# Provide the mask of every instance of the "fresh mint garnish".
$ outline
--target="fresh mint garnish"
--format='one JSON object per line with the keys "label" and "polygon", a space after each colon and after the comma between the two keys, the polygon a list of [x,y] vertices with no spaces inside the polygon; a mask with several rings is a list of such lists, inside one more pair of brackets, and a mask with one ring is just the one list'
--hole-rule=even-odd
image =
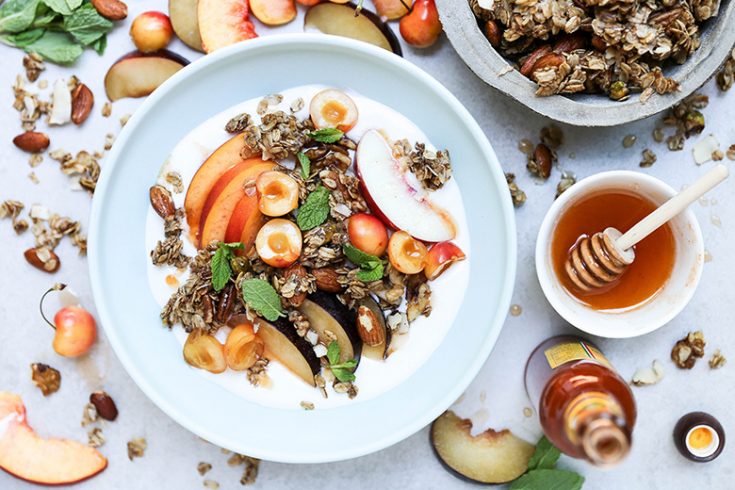
{"label": "fresh mint garnish", "polygon": [[303,180],[309,179],[311,162],[308,156],[302,152],[298,152],[296,156],[301,167],[301,176]]}
{"label": "fresh mint garnish", "polygon": [[531,458],[528,463],[528,470],[541,469],[551,469],[555,468],[557,462],[560,457],[560,450],[557,448],[544,436],[539,441]]}
{"label": "fresh mint garnish", "polygon": [[341,139],[345,135],[341,130],[334,128],[323,128],[312,132],[308,134],[312,139],[318,142],[327,143],[335,143]]}
{"label": "fresh mint garnish", "polygon": [[234,250],[243,249],[244,245],[239,242],[234,243],[219,243],[219,246],[211,260],[210,265],[212,276],[212,285],[215,291],[221,291],[226,285],[232,274],[232,270],[230,262],[234,257]]}
{"label": "fresh mint garnish", "polygon": [[383,277],[384,269],[383,261],[378,257],[364,252],[349,244],[343,245],[343,251],[346,257],[354,264],[360,268],[356,275],[357,279],[364,282],[371,282],[379,280]]}
{"label": "fresh mint garnish", "polygon": [[329,197],[330,191],[321,185],[312,191],[309,195],[303,205],[299,208],[297,218],[297,224],[302,231],[307,231],[315,228],[325,222],[329,215]]}
{"label": "fresh mint garnish", "polygon": [[510,484],[510,490],[581,490],[585,478],[573,471],[556,469],[556,465],[561,453],[544,435],[537,444],[534,453],[528,463],[528,471]]}
{"label": "fresh mint garnish", "polygon": [[247,279],[242,281],[241,286],[243,298],[247,305],[258,313],[267,320],[274,321],[284,315],[279,295],[270,283],[261,279],[253,278],[255,279]]}
{"label": "fresh mint garnish", "polygon": [[356,378],[353,372],[357,365],[357,361],[353,359],[348,360],[343,363],[339,363],[340,355],[340,349],[339,345],[336,341],[332,341],[328,347],[327,354],[327,358],[329,362],[329,366],[336,379],[342,382],[350,382],[355,380]]}

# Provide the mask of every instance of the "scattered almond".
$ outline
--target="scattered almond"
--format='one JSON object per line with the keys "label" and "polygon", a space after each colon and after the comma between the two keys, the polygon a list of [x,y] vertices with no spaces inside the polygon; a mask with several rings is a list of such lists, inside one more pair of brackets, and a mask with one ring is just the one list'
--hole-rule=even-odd
{"label": "scattered almond", "polygon": [[327,292],[340,292],[343,287],[339,284],[337,272],[333,269],[329,268],[320,268],[318,269],[313,269],[312,274],[316,280],[316,285],[318,289]]}
{"label": "scattered almond", "polygon": [[557,67],[561,65],[564,61],[564,57],[560,54],[552,52],[553,53],[548,53],[542,56],[536,61],[531,70],[532,76],[537,71],[552,67]]}
{"label": "scattered almond", "polygon": [[496,21],[494,20],[488,20],[485,25],[485,33],[492,47],[496,48],[500,46],[502,39],[502,33]]}
{"label": "scattered almond", "polygon": [[[298,263],[295,263],[285,271],[285,282],[294,281],[298,284],[307,276],[307,272],[305,268]],[[301,292],[287,298],[290,305],[294,307],[300,307],[306,298],[306,292]]]}
{"label": "scattered almond", "polygon": [[371,309],[363,305],[359,305],[357,313],[357,327],[358,333],[363,342],[370,346],[374,346],[379,345],[385,341],[385,331],[381,326],[379,320]]}
{"label": "scattered almond", "polygon": [[100,15],[110,20],[116,21],[124,19],[127,17],[128,9],[127,5],[123,2],[119,0],[91,0],[91,3]]}
{"label": "scattered almond", "polygon": [[114,421],[118,415],[118,411],[114,401],[105,391],[98,391],[92,393],[90,396],[90,402],[95,408],[99,416],[108,421]]}
{"label": "scattered almond", "polygon": [[87,119],[90,114],[94,104],[94,96],[91,90],[84,83],[79,83],[74,89],[72,93],[72,111],[71,118],[73,123],[79,125],[83,123]]}
{"label": "scattered almond", "polygon": [[27,131],[12,139],[15,146],[24,151],[31,153],[38,153],[43,151],[49,147],[50,143],[49,137],[44,133],[32,131]]}
{"label": "scattered almond", "polygon": [[564,34],[559,37],[553,48],[553,52],[558,53],[568,53],[579,49],[583,49],[587,46],[586,36],[580,33],[576,33],[572,34]]}
{"label": "scattered almond", "polygon": [[545,55],[551,53],[552,48],[548,45],[543,45],[538,48],[529,55],[523,63],[520,69],[521,74],[528,77],[532,74],[535,68],[536,62]]}
{"label": "scattered almond", "polygon": [[24,255],[28,263],[40,270],[49,273],[54,273],[60,268],[60,260],[54,251],[49,248],[44,246],[32,248],[25,251]]}
{"label": "scattered almond", "polygon": [[155,185],[150,188],[149,195],[151,204],[154,210],[161,218],[165,219],[174,215],[175,211],[175,207],[171,193],[164,187],[160,185]]}

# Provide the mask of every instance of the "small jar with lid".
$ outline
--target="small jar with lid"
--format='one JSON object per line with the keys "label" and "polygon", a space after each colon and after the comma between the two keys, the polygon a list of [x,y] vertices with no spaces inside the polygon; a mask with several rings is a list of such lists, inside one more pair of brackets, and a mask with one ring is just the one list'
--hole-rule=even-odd
{"label": "small jar with lid", "polygon": [[711,415],[704,412],[691,412],[680,418],[675,427],[673,435],[675,444],[680,453],[686,458],[695,462],[710,462],[719,456],[725,446],[725,434],[721,424]]}

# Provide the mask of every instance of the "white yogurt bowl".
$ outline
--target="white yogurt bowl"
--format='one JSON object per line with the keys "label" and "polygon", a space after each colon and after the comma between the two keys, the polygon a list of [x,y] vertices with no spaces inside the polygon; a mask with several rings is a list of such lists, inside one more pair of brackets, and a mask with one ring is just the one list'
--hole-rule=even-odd
{"label": "white yogurt bowl", "polygon": [[609,190],[627,190],[643,196],[660,205],[676,194],[675,190],[656,178],[635,171],[611,171],[598,174],[582,180],[570,188],[556,200],[547,213],[542,224],[537,238],[535,259],[538,278],[544,294],[552,306],[564,319],[577,328],[592,335],[610,338],[629,338],[649,333],[666,324],[682,311],[692,297],[700,279],[704,257],[703,239],[699,225],[693,212],[687,209],[669,223],[675,240],[676,256],[671,275],[663,287],[657,294],[642,305],[619,311],[598,311],[584,304],[569,293],[559,280],[553,266],[551,252],[551,239],[560,217],[570,206],[593,193]]}

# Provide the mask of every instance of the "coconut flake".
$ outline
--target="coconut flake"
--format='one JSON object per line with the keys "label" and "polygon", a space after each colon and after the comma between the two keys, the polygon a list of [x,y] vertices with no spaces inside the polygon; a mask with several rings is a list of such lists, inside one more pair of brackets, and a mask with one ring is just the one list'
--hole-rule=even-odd
{"label": "coconut flake", "polygon": [[48,125],[63,125],[69,123],[71,120],[72,103],[71,93],[64,79],[59,79],[54,82],[52,96],[52,106],[49,114]]}
{"label": "coconut flake", "polygon": [[637,369],[634,374],[631,383],[636,386],[644,386],[656,384],[664,377],[664,369],[662,364],[659,360],[654,360],[651,366]]}
{"label": "coconut flake", "polygon": [[323,357],[327,355],[327,347],[326,347],[322,344],[316,344],[313,349],[316,356],[319,357]]}
{"label": "coconut flake", "polygon": [[700,140],[693,148],[692,151],[694,159],[697,165],[701,165],[711,160],[713,152],[719,150],[719,142],[713,134],[711,134]]}

